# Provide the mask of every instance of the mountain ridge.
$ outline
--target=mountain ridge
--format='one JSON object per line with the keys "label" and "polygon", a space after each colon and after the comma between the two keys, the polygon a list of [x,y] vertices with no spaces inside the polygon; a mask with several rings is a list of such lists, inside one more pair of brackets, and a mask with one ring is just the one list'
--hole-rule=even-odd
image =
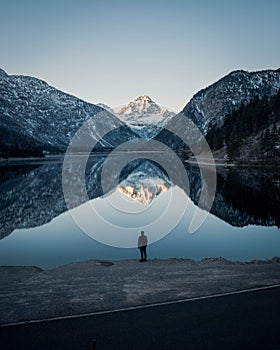
{"label": "mountain ridge", "polygon": [[[92,119],[90,133],[92,138],[99,140],[99,149],[104,150],[115,147],[125,141],[138,137],[148,139],[154,138],[159,141],[164,143],[176,150],[182,150],[184,146],[181,141],[164,129],[177,120],[178,115],[157,104],[147,95],[142,95],[131,101],[116,112],[108,106],[103,104],[95,105],[84,101],[72,95],[59,90],[40,79],[33,77],[21,75],[8,75],[4,70],[0,68],[0,134],[1,138],[0,147],[1,155],[8,153],[20,153],[20,150],[31,153],[41,155],[43,151],[52,152],[64,152],[75,133],[83,123],[90,118]],[[240,108],[241,104],[247,105],[256,97],[261,98],[265,96],[269,99],[276,94],[280,88],[280,68],[275,70],[268,69],[250,72],[243,70],[236,70],[229,73],[209,86],[198,91],[185,106],[180,114],[192,120],[205,136],[211,126],[219,127],[224,124],[225,117]],[[95,126],[102,127],[103,123],[113,130],[120,129],[101,139]],[[189,131],[184,130],[186,135]],[[200,140],[193,140],[194,143]]]}
{"label": "mountain ridge", "polygon": [[239,108],[242,102],[246,104],[250,102],[256,96],[261,97],[265,95],[268,97],[275,95],[278,91],[280,87],[280,68],[276,70],[269,69],[258,71],[235,70],[226,75],[207,87],[197,92],[186,105],[181,112],[194,121],[199,128],[206,134],[210,121],[214,124],[222,124],[225,116],[231,112]]}
{"label": "mountain ridge", "polygon": [[[261,71],[249,72],[242,70],[236,70],[231,72],[207,87],[202,89],[195,94],[185,106],[182,111],[168,122],[165,129],[155,136],[155,140],[164,143],[176,151],[187,150],[189,145],[185,145],[183,141],[167,130],[170,129],[182,128],[182,117],[185,117],[192,121],[200,130],[205,137],[210,126],[219,127],[223,125],[226,116],[232,113],[240,108],[241,104],[247,105],[256,97],[261,98],[265,96],[269,98],[277,94],[280,87],[280,69],[274,70],[267,69]],[[193,137],[188,130],[183,130],[184,139],[189,141],[193,144],[199,144],[200,140]]]}
{"label": "mountain ridge", "polygon": [[[0,100],[1,154],[5,156],[24,155],[43,155],[43,151],[56,152],[65,152],[74,135],[84,122],[88,121],[88,136],[93,139],[98,143],[97,148],[100,150],[109,148],[113,148],[123,142],[137,137],[127,126],[114,115],[95,105],[84,101],[74,96],[57,89],[46,82],[40,79],[33,77],[21,75],[9,75],[1,70],[0,79]],[[100,126],[105,128],[113,131],[101,139],[99,135],[101,131]]]}

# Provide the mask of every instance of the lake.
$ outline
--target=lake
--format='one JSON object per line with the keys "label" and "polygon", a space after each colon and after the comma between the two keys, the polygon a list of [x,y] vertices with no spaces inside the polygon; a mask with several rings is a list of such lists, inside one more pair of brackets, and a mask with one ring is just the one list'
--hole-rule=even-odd
{"label": "lake", "polygon": [[[34,265],[44,268],[50,268],[77,261],[92,259],[106,260],[140,258],[136,243],[140,231],[144,230],[149,239],[148,258],[190,258],[198,260],[209,257],[221,257],[232,260],[245,261],[255,259],[267,259],[280,255],[280,177],[278,168],[217,166],[215,173],[215,188],[208,187],[207,173],[197,166],[188,164],[181,159],[181,165],[177,167],[177,159],[171,160],[172,168],[167,171],[156,161],[159,155],[136,154],[127,161],[123,154],[111,156],[103,155],[91,155],[88,159],[81,155],[75,155],[66,163],[61,155],[42,160],[17,160],[0,162],[0,215],[1,219],[0,240],[0,265]],[[195,231],[191,229],[195,217],[197,218]],[[83,177],[80,172],[81,164],[85,164]]]}

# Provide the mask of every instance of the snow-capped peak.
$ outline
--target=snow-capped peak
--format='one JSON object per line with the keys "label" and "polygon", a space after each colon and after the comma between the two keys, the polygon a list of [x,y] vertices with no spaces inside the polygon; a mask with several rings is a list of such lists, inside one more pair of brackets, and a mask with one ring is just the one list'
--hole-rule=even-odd
{"label": "snow-capped peak", "polygon": [[149,96],[145,95],[141,96],[140,96],[132,101],[131,101],[125,106],[120,109],[119,114],[120,115],[124,115],[128,116],[132,115],[135,116],[139,115],[143,116],[145,114],[155,114],[162,115],[162,108],[153,101]]}
{"label": "snow-capped peak", "polygon": [[117,116],[128,125],[131,129],[142,137],[149,139],[153,137],[160,132],[169,119],[170,119],[176,114],[169,111],[165,108],[160,106],[155,102],[147,95],[142,95],[131,101],[123,107],[118,111]]}

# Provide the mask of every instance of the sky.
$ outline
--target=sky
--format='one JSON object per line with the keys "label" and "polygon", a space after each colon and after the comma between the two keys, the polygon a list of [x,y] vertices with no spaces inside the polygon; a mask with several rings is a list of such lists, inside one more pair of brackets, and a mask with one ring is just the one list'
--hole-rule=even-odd
{"label": "sky", "polygon": [[181,110],[196,92],[216,81],[233,70],[242,69],[251,71],[267,69],[276,69],[280,67],[280,47],[279,43],[280,23],[279,19],[280,7],[280,0],[237,0],[233,1],[213,0],[131,1],[119,0],[24,0],[0,0],[0,67],[10,74],[19,74],[35,76],[64,91],[93,103],[105,103],[112,107],[123,105],[140,95],[148,95],[158,103],[176,112]]}

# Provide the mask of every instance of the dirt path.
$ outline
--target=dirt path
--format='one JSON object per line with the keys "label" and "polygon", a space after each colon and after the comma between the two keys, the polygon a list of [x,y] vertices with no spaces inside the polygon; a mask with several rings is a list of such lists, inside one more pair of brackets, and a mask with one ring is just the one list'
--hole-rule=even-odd
{"label": "dirt path", "polygon": [[100,261],[92,260],[84,262],[74,263],[50,270],[42,270],[36,267],[0,267],[0,325],[19,321],[39,319],[92,312],[165,301],[181,299],[270,285],[280,284],[280,258],[276,258],[269,261],[248,263],[230,262],[223,259],[205,259],[200,262],[184,259],[150,260],[145,263],[140,263],[136,260],[110,261]]}

